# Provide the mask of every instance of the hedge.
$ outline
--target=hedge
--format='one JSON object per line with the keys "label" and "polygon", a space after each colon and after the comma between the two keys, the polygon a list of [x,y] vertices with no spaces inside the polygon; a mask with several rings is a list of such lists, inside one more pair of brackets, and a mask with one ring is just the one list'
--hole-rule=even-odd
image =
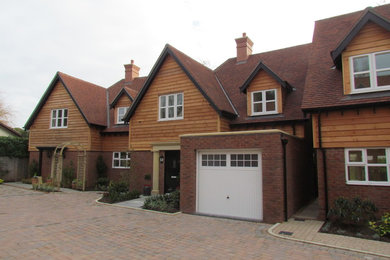
{"label": "hedge", "polygon": [[21,158],[25,158],[29,156],[28,151],[28,139],[26,138],[14,137],[0,137],[0,157],[5,157],[3,156]]}

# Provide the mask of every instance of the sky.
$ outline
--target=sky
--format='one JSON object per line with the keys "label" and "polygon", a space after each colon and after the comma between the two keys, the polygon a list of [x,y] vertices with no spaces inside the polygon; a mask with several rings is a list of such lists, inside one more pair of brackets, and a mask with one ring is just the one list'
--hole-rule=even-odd
{"label": "sky", "polygon": [[0,100],[12,113],[10,125],[14,127],[23,127],[56,73],[60,71],[73,76],[107,88],[124,77],[124,65],[132,61],[141,68],[140,76],[147,76],[164,47],[168,43],[200,62],[213,69],[228,59],[236,55],[236,44],[234,39],[241,37],[244,31],[254,43],[253,54],[311,42],[315,21],[388,3],[390,0],[282,0],[276,1],[250,0],[162,0],[60,0],[0,0]]}

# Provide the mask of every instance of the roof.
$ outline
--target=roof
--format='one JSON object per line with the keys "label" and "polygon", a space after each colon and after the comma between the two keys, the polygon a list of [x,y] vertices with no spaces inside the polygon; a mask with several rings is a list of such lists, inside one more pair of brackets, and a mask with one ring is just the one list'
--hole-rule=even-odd
{"label": "roof", "polygon": [[218,114],[231,118],[236,115],[235,111],[224,92],[217,79],[213,71],[179,51],[173,47],[167,44],[163,50],[151,71],[143,87],[130,109],[124,117],[125,121],[129,121],[142,99],[157,74],[165,59],[169,55],[173,57],[173,58],[183,70],[193,83]]}
{"label": "roof", "polygon": [[[282,121],[297,120],[304,120],[305,117],[300,107],[302,98],[307,66],[308,56],[310,52],[311,44],[306,44],[297,46],[273,51],[250,55],[247,61],[237,63],[235,58],[231,58],[226,61],[215,70],[217,76],[238,112],[239,116],[230,123],[232,124],[239,124],[258,123]],[[283,86],[294,91],[288,92],[283,101],[283,114],[256,116],[247,116],[247,98],[245,93],[243,93],[250,82],[260,70],[264,70]]]}
{"label": "roof", "polygon": [[2,128],[7,131],[11,133],[13,135],[18,136],[16,137],[21,137],[21,134],[9,126],[4,123],[0,121],[0,128]]}
{"label": "roof", "polygon": [[316,21],[311,52],[309,58],[309,62],[302,105],[302,110],[307,111],[330,109],[334,109],[342,107],[350,107],[384,103],[390,101],[390,91],[381,92],[349,95],[347,96],[343,94],[343,86],[342,71],[336,68],[334,64],[337,63],[340,54],[352,39],[367,22],[371,21],[382,27],[387,26],[390,15],[390,5],[384,5],[373,8],[322,20]]}
{"label": "roof", "polygon": [[106,102],[106,89],[97,85],[88,82],[71,76],[61,72],[57,72],[55,76],[28,120],[24,127],[29,130],[36,117],[46,102],[57,83],[57,82],[61,82],[73,101],[88,125],[106,126],[106,106],[104,105]]}

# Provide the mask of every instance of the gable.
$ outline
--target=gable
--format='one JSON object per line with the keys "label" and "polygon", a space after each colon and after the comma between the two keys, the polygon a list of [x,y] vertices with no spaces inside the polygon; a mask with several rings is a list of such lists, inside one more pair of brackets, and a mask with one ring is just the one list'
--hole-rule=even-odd
{"label": "gable", "polygon": [[[167,55],[149,86],[133,115],[130,120],[130,127],[129,131],[130,139],[130,150],[146,150],[151,149],[152,143],[163,142],[172,142],[179,141],[179,135],[190,133],[213,132],[217,131],[219,114],[215,111],[171,55]],[[159,121],[159,97],[162,95],[175,94],[177,93],[183,93],[183,119],[163,121]]]}
{"label": "gable", "polygon": [[390,32],[378,25],[372,22],[368,22],[348,45],[342,54],[342,62],[344,90],[344,94],[349,94],[352,92],[351,88],[351,74],[350,67],[351,69],[349,58],[357,55],[366,54],[390,50]]}
{"label": "gable", "polygon": [[259,91],[276,89],[277,93],[277,111],[278,113],[282,113],[282,103],[283,105],[282,95],[283,91],[281,86],[279,82],[274,79],[270,74],[263,70],[261,70],[253,79],[249,84],[247,88],[246,87],[247,103],[247,115],[251,117],[253,113],[252,108],[252,93],[255,92]]}

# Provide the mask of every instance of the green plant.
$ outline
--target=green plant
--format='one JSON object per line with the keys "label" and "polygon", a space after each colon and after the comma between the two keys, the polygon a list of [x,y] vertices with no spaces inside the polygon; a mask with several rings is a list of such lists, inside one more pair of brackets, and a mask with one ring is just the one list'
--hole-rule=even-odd
{"label": "green plant", "polygon": [[0,179],[0,184],[1,184],[5,181],[3,179]]}
{"label": "green plant", "polygon": [[27,158],[29,154],[28,153],[28,138],[14,137],[8,136],[10,137],[5,137],[1,136],[0,139],[0,156],[4,156],[20,158]]}
{"label": "green plant", "polygon": [[378,235],[382,237],[388,235],[386,236],[390,235],[390,213],[388,212],[381,217],[381,220],[377,221],[370,221],[369,224],[370,228],[375,231]]}
{"label": "green plant", "polygon": [[38,168],[39,166],[38,167],[38,163],[34,158],[30,164],[29,163],[28,173],[29,171],[29,176],[30,178],[36,176],[39,170]]}
{"label": "green plant", "polygon": [[21,182],[25,184],[32,184],[31,178],[24,178],[26,179],[22,179]]}
{"label": "green plant", "polygon": [[63,178],[62,176],[61,186],[66,188],[70,188],[73,180],[75,176],[75,168],[72,161],[69,162],[71,163],[62,170]]}
{"label": "green plant", "polygon": [[99,155],[96,162],[96,169],[98,174],[98,178],[105,178],[108,176],[106,175],[107,169],[107,165],[105,163],[102,155]]}
{"label": "green plant", "polygon": [[340,224],[351,225],[365,225],[371,220],[375,220],[375,212],[378,210],[374,203],[368,200],[363,200],[358,197],[356,197],[350,200],[343,197],[338,197],[334,202],[333,208],[329,211],[328,215],[331,220],[335,222]]}
{"label": "green plant", "polygon": [[146,198],[146,199],[143,206],[144,209],[148,209],[153,210],[165,212],[170,212],[170,213],[179,211],[180,207],[179,208],[180,200],[180,192],[178,191],[173,191],[175,192],[165,194],[163,195],[156,195]]}
{"label": "green plant", "polygon": [[108,190],[108,197],[111,203],[134,199],[139,197],[140,193],[137,191],[129,191],[129,188],[127,183],[122,181],[118,182],[113,182],[109,185]]}
{"label": "green plant", "polygon": [[103,178],[98,178],[97,180],[96,187],[97,185],[97,190],[106,191],[107,191],[109,185],[109,181],[110,182],[108,178],[102,177]]}

